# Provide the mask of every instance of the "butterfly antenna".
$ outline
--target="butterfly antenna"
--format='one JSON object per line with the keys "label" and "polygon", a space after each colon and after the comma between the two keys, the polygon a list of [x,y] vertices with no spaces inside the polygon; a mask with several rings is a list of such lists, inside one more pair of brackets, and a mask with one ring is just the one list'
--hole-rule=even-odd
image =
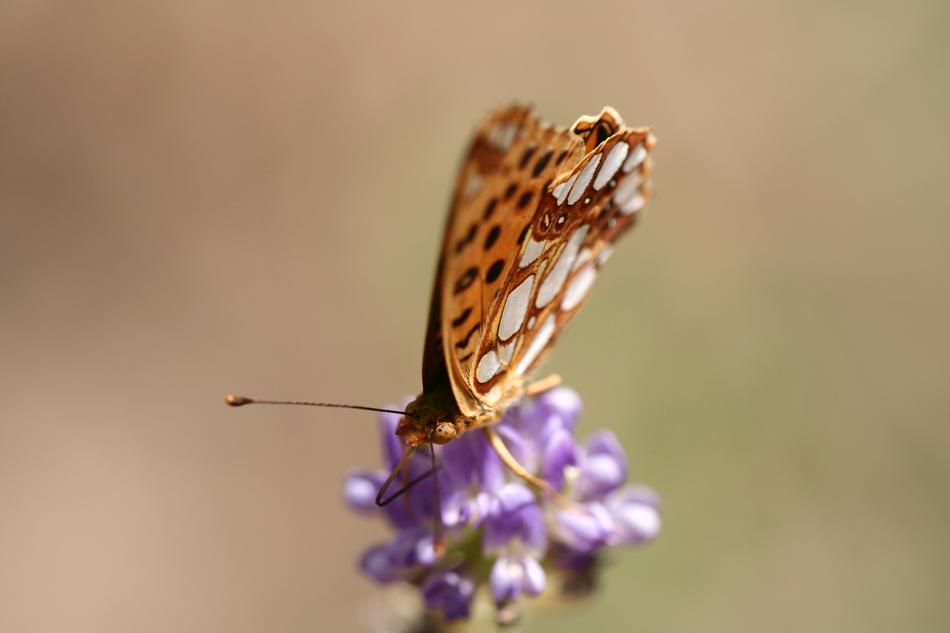
{"label": "butterfly antenna", "polygon": [[432,467],[433,479],[433,489],[435,521],[434,527],[433,548],[436,557],[441,558],[445,551],[444,528],[442,518],[442,512],[440,495],[440,491],[438,483],[437,468],[434,444],[429,443]]}
{"label": "butterfly antenna", "polygon": [[281,405],[307,406],[329,408],[344,408],[378,412],[391,413],[412,417],[406,411],[353,404],[331,403],[303,401],[285,401],[252,399],[247,397],[233,394],[228,394],[225,399],[226,404],[233,407],[238,407],[253,404]]}

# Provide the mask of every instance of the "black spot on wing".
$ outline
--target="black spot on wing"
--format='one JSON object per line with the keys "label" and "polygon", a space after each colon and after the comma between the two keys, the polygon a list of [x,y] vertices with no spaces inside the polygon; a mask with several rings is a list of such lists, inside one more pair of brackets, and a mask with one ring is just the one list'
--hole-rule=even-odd
{"label": "black spot on wing", "polygon": [[498,202],[497,198],[492,198],[487,204],[485,209],[483,213],[483,220],[487,220],[491,217],[494,212]]}
{"label": "black spot on wing", "polygon": [[467,231],[465,236],[456,242],[454,249],[455,253],[459,254],[467,245],[473,241],[477,233],[478,227],[477,223],[472,223]]}
{"label": "black spot on wing", "polygon": [[521,245],[524,241],[530,228],[530,224],[524,227],[519,235],[517,242],[518,245]]}
{"label": "black spot on wing", "polygon": [[520,162],[519,167],[520,169],[524,169],[530,161],[535,152],[537,148],[536,146],[532,146],[527,149],[523,155]]}
{"label": "black spot on wing", "polygon": [[468,332],[464,338],[460,341],[455,343],[455,347],[461,350],[466,348],[469,344],[471,338],[474,334],[480,327],[480,324],[475,323]]}
{"label": "black spot on wing", "polygon": [[488,283],[492,283],[496,281],[501,274],[504,269],[504,263],[505,263],[503,259],[498,259],[491,265],[486,273],[486,280]]}
{"label": "black spot on wing", "polygon": [[496,224],[491,228],[489,232],[486,236],[484,244],[484,250],[490,250],[497,240],[500,235],[501,229],[500,225]]}
{"label": "black spot on wing", "polygon": [[550,161],[554,151],[550,149],[542,155],[538,160],[533,169],[532,174],[533,177],[538,177],[544,170]]}
{"label": "black spot on wing", "polygon": [[478,275],[478,271],[477,267],[471,267],[466,270],[456,282],[454,288],[454,293],[458,294],[462,292],[472,285]]}
{"label": "black spot on wing", "polygon": [[529,190],[522,193],[518,201],[517,205],[520,210],[522,210],[526,208],[530,202],[533,196],[533,192]]}
{"label": "black spot on wing", "polygon": [[460,327],[466,322],[472,311],[472,307],[467,307],[459,316],[452,320],[452,327]]}

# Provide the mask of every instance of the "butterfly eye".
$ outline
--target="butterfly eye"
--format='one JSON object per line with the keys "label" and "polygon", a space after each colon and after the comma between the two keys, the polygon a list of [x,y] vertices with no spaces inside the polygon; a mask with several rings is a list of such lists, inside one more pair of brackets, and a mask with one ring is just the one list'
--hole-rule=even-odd
{"label": "butterfly eye", "polygon": [[458,433],[455,425],[450,422],[444,421],[438,423],[432,432],[431,441],[437,444],[443,444],[447,443],[456,437]]}

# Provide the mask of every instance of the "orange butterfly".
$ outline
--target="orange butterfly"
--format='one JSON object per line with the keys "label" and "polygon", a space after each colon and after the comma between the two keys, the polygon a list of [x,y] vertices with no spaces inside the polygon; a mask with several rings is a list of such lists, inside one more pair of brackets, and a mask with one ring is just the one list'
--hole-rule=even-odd
{"label": "orange butterfly", "polygon": [[[457,179],[433,290],[423,358],[423,392],[407,407],[396,433],[406,444],[406,452],[381,489],[377,501],[381,506],[399,494],[383,500],[387,489],[418,448],[446,443],[472,429],[482,428],[506,465],[531,484],[557,497],[555,490],[520,466],[491,427],[515,401],[560,383],[557,375],[528,385],[525,378],[553,346],[562,329],[579,308],[617,239],[635,224],[650,194],[651,152],[656,141],[648,128],[628,128],[614,109],[606,106],[597,117],[583,116],[568,130],[540,122],[527,107],[513,106],[494,112],[478,127]],[[228,404],[273,403],[228,395]],[[372,407],[323,403],[297,403],[376,410]]]}

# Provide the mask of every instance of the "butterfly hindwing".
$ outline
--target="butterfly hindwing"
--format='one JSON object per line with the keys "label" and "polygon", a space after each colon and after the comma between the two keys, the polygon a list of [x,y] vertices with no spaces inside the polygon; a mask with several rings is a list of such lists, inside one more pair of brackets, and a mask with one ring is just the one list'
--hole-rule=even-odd
{"label": "butterfly hindwing", "polygon": [[[523,375],[539,362],[586,297],[597,272],[609,256],[612,243],[633,225],[649,194],[650,151],[654,142],[648,130],[627,128],[610,107],[596,117],[582,117],[568,130],[541,124],[526,107],[514,106],[491,115],[478,129],[460,172],[445,236],[433,302],[424,363],[424,382],[448,378],[460,412],[471,417],[521,396]],[[439,350],[445,365],[439,366]]]}

